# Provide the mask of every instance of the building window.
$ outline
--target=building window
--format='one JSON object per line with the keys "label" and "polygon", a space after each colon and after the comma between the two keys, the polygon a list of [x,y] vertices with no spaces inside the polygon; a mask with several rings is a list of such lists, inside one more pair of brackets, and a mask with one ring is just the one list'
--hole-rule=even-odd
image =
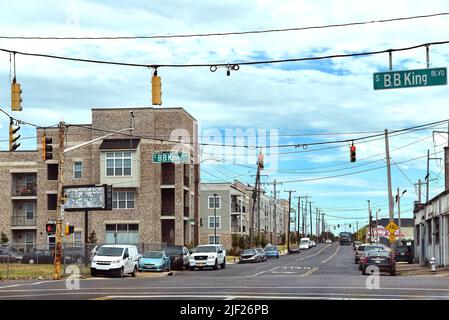
{"label": "building window", "polygon": [[220,242],[220,236],[218,235],[216,236],[216,240],[214,243],[214,235],[209,235],[208,238],[209,240],[209,244],[219,244]]}
{"label": "building window", "polygon": [[57,208],[57,194],[47,194],[47,210],[56,210]]}
{"label": "building window", "polygon": [[34,233],[28,232],[25,235],[25,251],[28,252],[32,251],[34,248]]}
{"label": "building window", "polygon": [[138,244],[139,240],[139,228],[138,224],[106,224],[106,243],[119,244]]}
{"label": "building window", "polygon": [[[221,197],[219,196],[215,197],[213,196],[209,196],[208,199],[208,208],[211,209],[220,209],[221,207]],[[214,198],[215,200],[215,207],[214,204]]]}
{"label": "building window", "polygon": [[81,231],[75,231],[74,234],[74,243],[76,246],[80,246],[82,243],[82,235]]}
{"label": "building window", "polygon": [[47,180],[58,180],[58,164],[47,164]]}
{"label": "building window", "polygon": [[82,177],[82,162],[78,161],[77,161],[75,162],[74,163],[74,179],[81,179]]}
{"label": "building window", "polygon": [[[215,228],[214,223],[214,216],[209,216],[208,219],[208,225],[210,229]],[[220,216],[216,216],[216,218],[215,222],[216,228],[221,228],[221,218]]]}
{"label": "building window", "polygon": [[112,205],[114,209],[133,209],[134,207],[135,197],[135,193],[132,191],[113,191]]}
{"label": "building window", "polygon": [[131,165],[132,161],[131,152],[107,152],[105,157],[106,161],[106,176],[131,176]]}
{"label": "building window", "polygon": [[29,220],[33,220],[34,218],[34,205],[31,203],[27,204],[26,204],[25,208],[26,212],[26,219]]}

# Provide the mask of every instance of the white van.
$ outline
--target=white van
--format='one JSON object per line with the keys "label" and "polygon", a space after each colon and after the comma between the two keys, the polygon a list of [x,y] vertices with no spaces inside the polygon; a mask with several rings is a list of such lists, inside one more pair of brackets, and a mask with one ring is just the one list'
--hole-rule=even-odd
{"label": "white van", "polygon": [[95,276],[98,274],[112,274],[119,277],[123,277],[124,274],[130,274],[135,277],[138,269],[138,265],[140,257],[136,246],[132,245],[103,245],[98,250],[92,260],[91,267],[91,275]]}
{"label": "white van", "polygon": [[300,249],[309,249],[311,247],[310,238],[301,238],[300,241]]}

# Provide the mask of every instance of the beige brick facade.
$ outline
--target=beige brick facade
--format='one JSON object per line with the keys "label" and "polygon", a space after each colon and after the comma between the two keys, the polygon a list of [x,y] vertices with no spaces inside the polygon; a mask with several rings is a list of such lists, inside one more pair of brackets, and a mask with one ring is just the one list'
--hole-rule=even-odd
{"label": "beige brick facade", "polygon": [[[138,168],[137,173],[128,178],[114,177],[113,190],[134,193],[134,209],[114,209],[110,211],[89,211],[89,233],[95,230],[98,242],[107,242],[106,225],[119,224],[118,229],[125,225],[138,225],[138,243],[167,243],[181,245],[186,245],[193,241],[193,226],[188,219],[193,219],[195,209],[193,200],[194,192],[193,160],[198,158],[197,133],[197,122],[182,108],[109,108],[107,109],[92,109],[92,124],[82,125],[67,125],[65,137],[65,149],[106,135],[130,127],[132,118],[134,130],[111,136],[104,139],[132,139],[128,134],[140,139],[137,149],[111,150],[100,150],[103,139],[65,153],[63,185],[83,185],[100,184],[105,179],[100,174],[105,171],[106,162],[101,159],[102,153],[131,151],[134,170]],[[48,222],[57,218],[59,214],[56,210],[48,210],[48,194],[57,193],[57,180],[48,180],[49,165],[58,163],[59,150],[58,128],[37,128],[37,151],[0,152],[0,182],[1,186],[0,199],[0,231],[5,232],[11,241],[25,243],[26,236],[30,240],[32,233],[34,242],[47,244],[49,240],[45,228]],[[152,158],[154,152],[171,151],[181,145],[173,142],[181,139],[189,144],[181,151],[190,153],[190,161],[186,164],[175,164],[170,174],[174,174],[174,184],[162,186],[162,171],[160,163],[153,163]],[[21,181],[20,176],[29,183],[33,178],[36,185],[33,196],[20,195],[13,198],[13,181]],[[66,212],[64,222],[73,225],[84,243],[84,212]],[[41,140],[45,130],[46,137],[52,137],[53,160],[43,161],[41,155]],[[24,209],[22,203],[29,209],[32,202],[34,209],[33,222],[21,213],[21,218],[13,216]],[[74,177],[74,162],[82,162],[82,176],[79,180]],[[167,215],[162,215],[163,201],[175,201],[168,206],[175,209]],[[164,197],[161,190],[174,190],[174,199]],[[65,238],[68,243],[74,241],[74,234]],[[134,119],[130,114],[132,110]],[[29,211],[28,218],[32,216]]]}

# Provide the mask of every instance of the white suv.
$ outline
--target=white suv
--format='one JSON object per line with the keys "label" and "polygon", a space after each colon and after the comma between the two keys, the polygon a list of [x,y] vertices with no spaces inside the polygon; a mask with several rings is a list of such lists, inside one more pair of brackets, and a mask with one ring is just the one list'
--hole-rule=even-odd
{"label": "white suv", "polygon": [[217,271],[219,264],[223,270],[226,266],[226,252],[222,245],[201,245],[197,246],[189,258],[189,268],[193,271],[197,266],[200,270],[204,267],[212,267]]}
{"label": "white suv", "polygon": [[92,260],[91,267],[91,275],[94,276],[98,274],[111,273],[122,278],[124,274],[130,274],[135,277],[138,269],[138,265],[140,257],[136,246],[130,245],[103,245],[98,250]]}

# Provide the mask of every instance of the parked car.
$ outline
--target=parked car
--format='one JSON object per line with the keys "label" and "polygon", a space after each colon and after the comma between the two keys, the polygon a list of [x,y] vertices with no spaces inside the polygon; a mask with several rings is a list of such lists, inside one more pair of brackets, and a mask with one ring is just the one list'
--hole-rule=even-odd
{"label": "parked car", "polygon": [[22,263],[33,264],[53,264],[54,262],[54,253],[50,250],[36,250],[34,251],[25,253],[22,258]]}
{"label": "parked car", "polygon": [[310,247],[310,238],[302,238],[301,237],[300,242],[299,248],[302,249],[309,249]]}
{"label": "parked car", "polygon": [[166,271],[170,271],[170,258],[165,251],[148,251],[143,254],[139,261],[138,268],[139,272],[146,271],[159,271],[161,272]]}
{"label": "parked car", "polygon": [[273,246],[269,245],[271,246],[266,246],[265,249],[264,248],[267,258],[275,258],[279,259],[280,254],[278,248],[275,246]]}
{"label": "parked car", "polygon": [[361,256],[362,256],[365,249],[366,245],[362,244],[356,247],[358,248],[356,249],[354,258],[355,264],[359,263]]}
{"label": "parked car", "polygon": [[89,262],[93,262],[92,261],[94,257],[97,253],[101,246],[102,245],[97,245],[90,251],[90,255]]}
{"label": "parked car", "polygon": [[354,251],[356,251],[359,245],[363,244],[362,243],[361,241],[354,241],[353,243],[353,247]]}
{"label": "parked car", "polygon": [[331,244],[332,242],[332,240],[328,239],[324,242],[327,243]]}
{"label": "parked car", "polygon": [[197,266],[200,270],[204,267],[213,267],[216,271],[220,265],[223,270],[226,266],[226,251],[222,245],[216,244],[212,244],[210,245],[201,245],[197,246],[189,257],[189,268],[193,271]]}
{"label": "parked car", "polygon": [[316,242],[312,240],[310,242],[310,247],[315,247],[316,246]]}
{"label": "parked car", "polygon": [[363,268],[364,259],[367,257],[368,252],[373,251],[384,251],[388,252],[392,250],[389,250],[386,246],[379,244],[366,244],[364,249],[362,255],[359,260],[359,270],[361,271]]}
{"label": "parked car", "polygon": [[140,256],[136,246],[132,245],[103,245],[98,251],[91,263],[91,275],[95,276],[98,274],[112,274],[119,277],[123,277],[126,274],[131,274],[131,276],[135,277],[138,269],[138,264]]}
{"label": "parked car", "polygon": [[267,261],[267,257],[266,253],[263,248],[256,248],[255,251],[256,249],[259,253],[263,262],[266,261]]}
{"label": "parked car", "polygon": [[83,247],[65,247],[63,251],[62,256],[64,260],[65,263],[72,264],[80,264],[84,262],[85,253]]}
{"label": "parked car", "polygon": [[21,263],[23,258],[23,255],[20,255],[13,251],[7,248],[0,248],[0,263]]}
{"label": "parked car", "polygon": [[389,275],[396,276],[396,265],[395,261],[390,252],[384,251],[373,251],[369,251],[365,257],[363,263],[361,271],[363,275],[367,275],[367,269],[371,266],[376,266],[380,272],[387,272],[391,274]]}
{"label": "parked car", "polygon": [[173,270],[181,270],[184,268],[188,268],[189,266],[189,258],[190,254],[188,249],[186,247],[182,246],[170,246],[163,249],[170,258],[171,268]]}
{"label": "parked car", "polygon": [[395,248],[395,261],[398,262],[407,262],[410,264],[414,263],[413,262],[413,254],[410,247],[406,245],[397,245]]}
{"label": "parked car", "polygon": [[244,249],[240,255],[239,262],[239,263],[243,263],[250,262],[258,263],[262,261],[262,258],[259,251],[255,249]]}

